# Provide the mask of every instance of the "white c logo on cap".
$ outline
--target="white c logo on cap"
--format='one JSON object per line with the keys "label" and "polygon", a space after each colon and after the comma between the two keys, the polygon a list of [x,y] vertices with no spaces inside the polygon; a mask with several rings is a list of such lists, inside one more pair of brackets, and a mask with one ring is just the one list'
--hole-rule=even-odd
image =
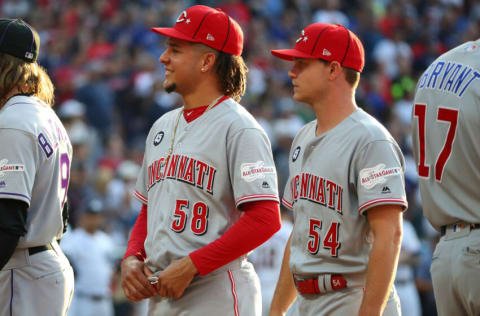
{"label": "white c logo on cap", "polygon": [[186,11],[183,11],[177,19],[176,22],[177,23],[185,21],[187,19],[187,15]]}
{"label": "white c logo on cap", "polygon": [[300,37],[296,40],[296,43],[300,42],[301,40],[306,41],[307,39],[307,37],[305,35],[304,29],[303,31],[302,29]]}

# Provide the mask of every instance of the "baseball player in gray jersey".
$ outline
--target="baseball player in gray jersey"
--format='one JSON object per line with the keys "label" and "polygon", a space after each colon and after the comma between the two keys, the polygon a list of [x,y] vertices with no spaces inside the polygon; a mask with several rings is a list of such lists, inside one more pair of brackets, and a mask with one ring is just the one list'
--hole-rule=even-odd
{"label": "baseball player in gray jersey", "polygon": [[[149,315],[261,315],[261,298],[258,278],[251,264],[246,260],[245,255],[275,233],[280,227],[276,173],[269,141],[264,131],[251,115],[237,101],[245,90],[246,67],[241,56],[243,41],[243,32],[234,20],[220,10],[198,4],[182,12],[173,28],[154,28],[153,31],[168,37],[167,49],[160,58],[166,69],[164,87],[169,92],[175,91],[183,97],[185,106],[167,113],[155,122],[148,135],[142,168],[137,181],[135,196],[147,206],[145,252],[147,261],[143,262],[129,254],[122,263],[123,287],[127,296],[134,301],[150,296]],[[145,284],[147,276],[156,285],[154,291]],[[142,212],[136,225],[141,222]]]}
{"label": "baseball player in gray jersey", "polygon": [[72,156],[72,148],[65,129],[51,107],[53,103],[53,86],[47,74],[36,62],[39,49],[39,38],[37,32],[22,20],[0,19],[0,239],[2,243],[0,250],[0,315],[66,315],[73,291],[73,270],[56,241],[62,237],[65,221],[64,211],[69,180],[70,163]]}
{"label": "baseball player in gray jersey", "polygon": [[364,52],[362,44],[355,34],[340,25],[316,23],[304,28],[293,49],[273,50],[272,54],[277,57],[295,62],[289,73],[294,89],[294,99],[311,105],[318,118],[302,128],[294,139],[290,155],[289,170],[290,175],[282,201],[284,205],[294,211],[294,227],[285,251],[281,272],[269,315],[283,315],[296,297],[298,301],[295,315],[400,315],[399,303],[393,284],[402,236],[402,212],[407,206],[404,184],[404,159],[398,146],[386,129],[372,117],[356,106],[354,94],[364,63]]}
{"label": "baseball player in gray jersey", "polygon": [[417,85],[413,112],[413,147],[418,170],[424,215],[442,236],[434,252],[431,269],[434,291],[439,315],[480,315],[480,287],[478,281],[480,274],[480,196],[477,191],[480,184],[480,170],[477,165],[480,160],[480,144],[478,140],[480,96],[480,40],[465,43],[447,52],[434,61],[422,75]]}

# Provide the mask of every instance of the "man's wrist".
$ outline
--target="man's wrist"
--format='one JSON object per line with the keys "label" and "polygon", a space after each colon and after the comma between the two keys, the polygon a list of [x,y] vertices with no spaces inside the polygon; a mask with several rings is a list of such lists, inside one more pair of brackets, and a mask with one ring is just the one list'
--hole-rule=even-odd
{"label": "man's wrist", "polygon": [[188,264],[188,269],[192,276],[195,276],[199,274],[199,270],[197,268],[195,264],[190,256],[191,255],[189,255],[185,257],[185,259]]}
{"label": "man's wrist", "polygon": [[359,312],[359,316],[364,315],[381,315],[382,308],[376,304],[372,304],[366,303],[365,299],[361,304]]}

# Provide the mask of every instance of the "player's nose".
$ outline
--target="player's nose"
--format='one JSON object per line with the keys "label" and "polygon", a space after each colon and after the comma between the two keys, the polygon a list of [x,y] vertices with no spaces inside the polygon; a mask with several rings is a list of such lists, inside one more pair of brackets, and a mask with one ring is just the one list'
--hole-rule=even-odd
{"label": "player's nose", "polygon": [[288,73],[288,77],[291,79],[293,79],[297,77],[297,75],[295,71],[294,72],[294,67],[292,67],[292,68]]}
{"label": "player's nose", "polygon": [[165,64],[168,63],[169,59],[168,53],[168,49],[164,51],[159,58],[159,60],[160,62]]}

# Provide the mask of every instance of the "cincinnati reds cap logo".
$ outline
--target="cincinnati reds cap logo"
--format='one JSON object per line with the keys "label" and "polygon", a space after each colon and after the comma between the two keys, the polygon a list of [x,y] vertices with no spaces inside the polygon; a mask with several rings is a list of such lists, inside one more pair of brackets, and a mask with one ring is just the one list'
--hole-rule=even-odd
{"label": "cincinnati reds cap logo", "polygon": [[158,146],[160,144],[164,137],[164,133],[165,132],[161,131],[157,133],[155,137],[153,142],[154,146]]}
{"label": "cincinnati reds cap logo", "polygon": [[307,42],[306,41],[308,40],[308,36],[305,35],[305,31],[303,30],[302,29],[300,37],[296,40],[296,43],[300,42],[301,41]]}
{"label": "cincinnati reds cap logo", "polygon": [[187,12],[185,11],[183,11],[178,18],[177,17],[176,23],[184,22],[184,21],[188,24],[192,21],[188,18],[187,17]]}
{"label": "cincinnati reds cap logo", "polygon": [[297,159],[299,155],[301,148],[299,145],[294,151],[292,157],[292,162],[295,162]]}

